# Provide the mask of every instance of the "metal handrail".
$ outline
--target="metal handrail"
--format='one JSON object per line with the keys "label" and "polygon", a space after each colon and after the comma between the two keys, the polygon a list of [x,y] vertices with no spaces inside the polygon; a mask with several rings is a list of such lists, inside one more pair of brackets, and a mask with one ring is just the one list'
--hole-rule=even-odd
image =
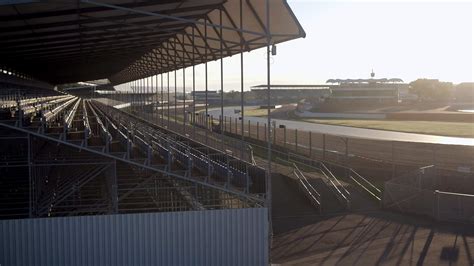
{"label": "metal handrail", "polygon": [[60,112],[64,110],[78,98],[74,97],[73,98],[62,104],[58,106],[52,110],[45,113],[43,116],[44,117],[46,122],[48,122],[52,119],[56,117]]}
{"label": "metal handrail", "polygon": [[321,213],[321,196],[319,192],[311,185],[304,175],[298,168],[295,163],[294,165],[293,163],[293,173],[296,177],[298,181],[299,187],[307,198],[310,200],[311,204],[318,208]]}
{"label": "metal handrail", "polygon": [[98,115],[97,114],[92,105],[89,102],[89,105],[94,116],[101,129],[100,132],[102,132],[104,134],[103,136],[106,143],[106,148],[109,145],[112,139],[112,137],[110,133],[105,126]]}
{"label": "metal handrail", "polygon": [[344,187],[336,177],[323,162],[320,162],[320,164],[329,174],[337,183],[346,193],[347,196],[350,196],[350,194],[348,190]]}
{"label": "metal handrail", "polygon": [[90,138],[91,134],[91,130],[89,120],[89,118],[86,106],[86,100],[83,100],[83,121],[84,125],[85,135],[86,138]]}
{"label": "metal handrail", "polygon": [[247,145],[249,150],[250,158],[252,166],[253,165],[257,165],[257,164],[254,157],[253,149],[251,145]]}
{"label": "metal handrail", "polygon": [[[179,137],[190,141],[192,140],[183,135],[181,135],[175,132],[171,132]],[[153,134],[149,134],[152,136],[157,136],[159,137],[160,135],[164,136],[164,133],[161,133],[154,131]],[[119,109],[117,113],[122,113],[125,115],[130,116],[136,118],[136,117],[120,110]],[[226,154],[226,156],[228,156],[230,160],[235,160],[238,159],[232,156],[233,155]],[[142,126],[149,128],[151,128],[150,126],[145,124],[142,122],[140,122]],[[106,106],[101,104],[100,107],[107,108],[112,108],[114,107]],[[180,141],[176,142],[174,143],[176,144],[181,145]],[[152,125],[159,128],[161,128],[160,126],[155,125]],[[164,129],[162,128],[162,130],[168,131],[170,130]],[[249,163],[247,163],[245,164],[251,165],[253,165]],[[165,141],[169,141],[170,140],[164,139]],[[165,135],[168,137],[169,137],[169,135]],[[184,146],[188,146],[190,145],[186,145]],[[221,153],[220,150],[219,153]]]}
{"label": "metal handrail", "polygon": [[[158,143],[162,143],[164,146],[172,148],[177,147],[185,148],[191,154],[202,154],[207,157],[207,155],[189,145],[182,142],[182,141],[175,138],[170,139],[168,134],[154,130],[152,133],[152,127],[138,120],[135,122],[136,132],[136,137],[141,136],[141,140],[148,139],[154,140]],[[227,176],[231,179],[238,176],[242,177],[248,175],[251,164],[247,163],[243,164],[235,164],[235,158],[227,154],[222,154],[219,152],[222,158],[218,157],[213,158],[209,158],[209,163],[216,166],[220,166],[228,171]],[[120,116],[123,112],[118,112],[112,113],[108,112],[108,106],[93,103],[94,107],[108,120],[113,118],[114,120],[121,119]],[[247,188],[253,181],[248,180]],[[113,125],[112,121],[108,121]],[[229,164],[230,160],[233,162]],[[119,125],[123,125],[120,122]]]}
{"label": "metal handrail", "polygon": [[[329,182],[328,187],[332,190],[334,194],[337,198],[342,204],[346,205],[347,208],[350,208],[350,200],[348,197],[349,195],[344,194],[333,181],[324,170],[319,167],[312,166],[304,164],[305,167],[308,167],[315,170],[320,172],[326,180],[326,185],[328,181]],[[294,164],[301,164],[301,163],[291,159],[288,161],[290,161]],[[334,176],[330,170],[326,167],[327,171],[333,176]]]}
{"label": "metal handrail", "polygon": [[297,165],[293,163],[293,166],[296,171],[300,176],[302,179],[308,186],[317,196],[319,198],[321,198],[321,195],[308,180],[304,174],[298,167]]}
{"label": "metal handrail", "polygon": [[351,173],[352,173],[357,177],[363,181],[367,184],[368,184],[369,188],[357,180],[350,173],[349,178],[350,178],[358,185],[363,189],[368,192],[371,196],[375,198],[376,200],[381,201],[382,197],[382,193],[381,190],[374,185],[369,181],[362,176],[354,170],[351,167],[350,169]]}
{"label": "metal handrail", "polygon": [[337,199],[341,201],[341,203],[345,204],[347,208],[350,208],[350,201],[347,197],[338,187],[327,175],[321,168],[320,171],[330,183],[331,184],[330,188],[336,193],[334,193],[337,198]]}
{"label": "metal handrail", "polygon": [[67,128],[71,128],[73,119],[74,119],[75,114],[79,105],[81,101],[80,97],[79,99],[78,97],[77,101],[73,107],[66,116],[65,120],[67,127]]}

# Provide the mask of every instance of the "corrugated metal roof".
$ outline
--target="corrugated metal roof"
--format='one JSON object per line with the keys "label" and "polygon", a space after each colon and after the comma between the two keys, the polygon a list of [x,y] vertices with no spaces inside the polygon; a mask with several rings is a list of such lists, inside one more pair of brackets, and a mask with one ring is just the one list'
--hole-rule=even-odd
{"label": "corrugated metal roof", "polygon": [[16,0],[0,6],[0,68],[11,69],[15,72],[54,84],[108,78],[114,85],[210,61],[266,46],[267,31],[270,35],[272,43],[278,43],[306,36],[304,31],[285,0],[269,0],[269,24],[267,26],[266,1],[258,0],[180,0],[138,1],[122,0],[40,1],[27,3]]}

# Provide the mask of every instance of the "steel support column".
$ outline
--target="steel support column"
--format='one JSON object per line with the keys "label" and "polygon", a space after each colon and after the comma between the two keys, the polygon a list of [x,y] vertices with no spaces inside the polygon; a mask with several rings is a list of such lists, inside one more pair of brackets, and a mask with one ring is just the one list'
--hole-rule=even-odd
{"label": "steel support column", "polygon": [[195,47],[195,29],[196,28],[192,27],[192,43],[193,49],[192,58],[193,62],[192,71],[192,75],[193,83],[192,81],[193,99],[193,110],[191,120],[192,118],[193,135],[194,140],[196,131],[195,126],[196,120],[195,122],[196,114],[196,108],[195,89],[195,55],[194,51]]}
{"label": "steel support column", "polygon": [[[208,72],[207,53],[207,47],[206,45],[205,52],[205,59],[206,57],[205,66],[205,126],[205,143],[207,146],[208,142]],[[205,32],[204,34],[206,40],[207,38],[207,19],[205,19]]]}
{"label": "steel support column", "polygon": [[[241,159],[243,159],[244,155],[244,122],[244,65],[243,48],[245,41],[242,34],[240,34],[240,75],[241,97],[241,149]],[[243,28],[243,10],[242,1],[244,0],[240,0],[239,3],[240,22],[239,26],[242,31]],[[249,133],[250,131],[250,125],[249,127]]]}
{"label": "steel support column", "polygon": [[[186,75],[186,68],[184,64],[183,62],[183,102],[182,100],[183,109],[183,134],[186,134],[186,122],[187,118],[186,113],[186,88],[185,90],[186,83],[186,79],[185,81]],[[183,48],[183,61],[184,63],[185,57],[185,52]],[[184,42],[184,34],[183,36],[183,44]]]}
{"label": "steel support column", "polygon": [[269,244],[268,246],[271,252],[273,231],[272,228],[272,210],[271,212],[272,204],[272,180],[271,175],[272,157],[272,153],[271,149],[272,147],[270,139],[271,137],[271,114],[270,110],[271,98],[271,93],[270,88],[271,82],[270,55],[271,57],[270,48],[271,43],[270,24],[270,0],[265,0],[266,8],[266,12],[265,10],[266,18],[267,34],[266,38],[267,42],[267,125],[268,123],[267,132],[267,157],[268,162],[267,169],[267,179],[266,200],[269,216],[268,218],[269,222]]}
{"label": "steel support column", "polygon": [[[221,114],[221,120],[224,115],[224,90],[223,69],[223,52],[222,27],[220,27],[220,77],[221,93],[220,97],[221,103],[220,102]],[[224,145],[224,133],[222,119],[220,122],[221,146],[221,150],[223,151],[225,150]],[[222,9],[220,9],[219,12],[219,22],[222,26]]]}

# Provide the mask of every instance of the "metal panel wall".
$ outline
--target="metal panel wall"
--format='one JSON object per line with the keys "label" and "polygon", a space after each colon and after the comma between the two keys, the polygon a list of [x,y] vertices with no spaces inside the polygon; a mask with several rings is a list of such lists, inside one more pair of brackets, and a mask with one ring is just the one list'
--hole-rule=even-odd
{"label": "metal panel wall", "polygon": [[268,265],[268,225],[266,208],[252,208],[250,209],[240,209],[155,213],[49,218],[6,220],[0,221],[0,265],[171,265]]}

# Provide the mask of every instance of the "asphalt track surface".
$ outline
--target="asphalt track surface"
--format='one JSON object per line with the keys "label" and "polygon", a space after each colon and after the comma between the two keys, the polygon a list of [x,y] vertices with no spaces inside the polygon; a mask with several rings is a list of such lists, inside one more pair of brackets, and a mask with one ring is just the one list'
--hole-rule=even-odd
{"label": "asphalt track surface", "polygon": [[[289,129],[296,129],[306,131],[318,132],[323,134],[343,136],[345,137],[369,139],[385,141],[394,141],[411,142],[437,144],[474,146],[474,138],[451,137],[432,135],[381,130],[360,128],[345,126],[330,125],[279,119],[271,119],[276,122],[276,126],[284,125]],[[240,107],[224,107],[224,116],[236,118],[241,115],[233,112],[236,109],[240,110]],[[267,117],[245,117],[245,123],[251,122],[252,123],[267,123]],[[220,108],[212,108],[208,110],[209,114],[215,117],[219,117],[221,113]],[[251,109],[256,107],[244,107],[247,109]]]}

